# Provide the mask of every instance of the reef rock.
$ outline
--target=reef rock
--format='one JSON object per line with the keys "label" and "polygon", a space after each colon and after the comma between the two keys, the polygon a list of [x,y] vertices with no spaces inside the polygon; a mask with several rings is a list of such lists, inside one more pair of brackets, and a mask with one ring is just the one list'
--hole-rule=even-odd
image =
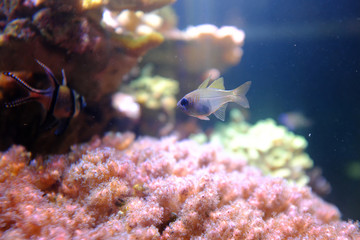
{"label": "reef rock", "polygon": [[[22,79],[26,82],[41,81],[42,70],[33,59],[38,59],[49,67],[59,77],[63,68],[66,73],[69,86],[85,97],[87,104],[87,108],[77,120],[71,121],[69,129],[61,139],[53,137],[53,132],[44,132],[39,129],[39,106],[32,104],[20,109],[2,109],[7,93],[12,90],[11,85],[0,79],[0,104],[1,108],[0,119],[0,124],[7,127],[4,131],[0,131],[0,137],[5,140],[0,142],[0,149],[5,149],[13,143],[21,143],[35,151],[42,152],[64,152],[68,150],[70,145],[76,142],[88,140],[92,135],[104,133],[114,121],[119,122],[119,115],[111,106],[111,94],[117,91],[122,82],[123,76],[129,72],[149,50],[163,43],[163,35],[156,31],[148,32],[138,35],[130,29],[126,32],[117,32],[113,29],[103,25],[101,21],[106,7],[111,10],[122,11],[149,11],[174,2],[174,0],[102,1],[85,0],[67,1],[5,1],[0,4],[0,71],[27,72],[31,77]],[[131,20],[133,15],[129,14],[122,18],[124,22]],[[19,121],[24,114],[28,120],[23,122]],[[156,20],[147,20],[148,24]],[[122,123],[118,126],[127,126]]]}

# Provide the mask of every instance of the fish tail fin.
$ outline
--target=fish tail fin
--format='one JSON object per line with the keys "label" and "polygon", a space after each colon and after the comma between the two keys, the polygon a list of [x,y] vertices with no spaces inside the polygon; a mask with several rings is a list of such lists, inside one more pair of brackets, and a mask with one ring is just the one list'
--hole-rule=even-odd
{"label": "fish tail fin", "polygon": [[249,108],[249,103],[246,97],[246,93],[247,93],[251,85],[251,81],[247,81],[249,82],[246,82],[237,88],[232,91],[232,93],[234,96],[233,101],[238,104],[245,108]]}

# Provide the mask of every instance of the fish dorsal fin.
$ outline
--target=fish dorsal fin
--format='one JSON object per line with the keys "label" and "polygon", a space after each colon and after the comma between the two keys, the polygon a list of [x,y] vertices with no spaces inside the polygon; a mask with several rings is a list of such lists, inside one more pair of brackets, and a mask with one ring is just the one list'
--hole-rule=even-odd
{"label": "fish dorsal fin", "polygon": [[225,120],[225,114],[226,108],[228,104],[226,103],[224,104],[215,112],[214,113],[215,116],[219,119],[223,121]]}
{"label": "fish dorsal fin", "polygon": [[61,85],[55,77],[53,73],[46,65],[39,61],[40,60],[35,59],[35,60],[44,70],[47,76],[51,81],[51,87],[54,88],[59,85]]}
{"label": "fish dorsal fin", "polygon": [[65,73],[65,71],[66,70],[62,69],[62,74],[63,78],[61,84],[61,85],[66,86],[67,85],[67,81]]}
{"label": "fish dorsal fin", "polygon": [[202,89],[207,87],[210,80],[210,77],[207,78],[207,79],[202,82],[198,88],[198,89]]}
{"label": "fish dorsal fin", "polygon": [[219,78],[213,82],[209,87],[210,88],[214,88],[223,90],[225,89],[224,86],[224,80],[223,78]]}

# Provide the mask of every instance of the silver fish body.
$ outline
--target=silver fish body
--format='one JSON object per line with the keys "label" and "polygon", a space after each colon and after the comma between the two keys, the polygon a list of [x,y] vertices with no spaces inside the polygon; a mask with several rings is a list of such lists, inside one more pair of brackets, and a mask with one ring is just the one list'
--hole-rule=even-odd
{"label": "silver fish body", "polygon": [[213,82],[210,86],[207,86],[210,79],[205,80],[199,87],[198,89],[191,92],[185,95],[177,104],[177,105],[182,111],[191,116],[196,117],[203,120],[209,120],[208,116],[214,113],[216,117],[223,121],[225,120],[225,112],[228,102],[234,102],[240,105],[245,108],[249,108],[249,104],[247,98],[245,96],[250,87],[251,83],[250,80],[237,88],[233,90],[224,90],[223,78],[219,78]]}

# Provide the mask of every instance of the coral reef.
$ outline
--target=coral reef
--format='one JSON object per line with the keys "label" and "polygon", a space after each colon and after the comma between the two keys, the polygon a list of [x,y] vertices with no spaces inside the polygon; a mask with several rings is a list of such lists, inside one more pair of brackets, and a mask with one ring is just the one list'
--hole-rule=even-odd
{"label": "coral reef", "polygon": [[309,188],[296,186],[282,179],[262,176],[258,170],[247,166],[245,159],[233,158],[217,147],[209,144],[201,145],[189,140],[177,142],[172,136],[159,140],[147,137],[135,141],[132,133],[118,134],[110,133],[101,139],[95,138],[87,144],[73,146],[70,154],[33,158],[22,146],[14,146],[7,151],[0,154],[0,235],[1,239],[23,239],[27,238],[58,239],[188,239],[193,238],[204,239],[360,239],[360,233],[357,223],[341,221],[338,209],[322,200],[311,192]]}
{"label": "coral reef", "polygon": [[137,103],[135,98],[131,95],[119,92],[115,93],[112,97],[112,106],[122,114],[127,117],[135,121],[140,119],[141,113],[140,107],[139,103]]}
{"label": "coral reef", "polygon": [[174,30],[166,33],[167,39],[176,40],[182,40],[188,42],[182,50],[183,52],[184,62],[188,71],[193,72],[203,72],[211,68],[215,68],[222,72],[228,67],[236,65],[240,62],[243,52],[241,48],[243,46],[245,38],[245,34],[243,31],[231,26],[224,26],[219,28],[213,25],[207,24],[188,27],[184,32]]}
{"label": "coral reef", "polygon": [[176,95],[179,90],[179,84],[176,80],[159,76],[152,76],[152,66],[149,65],[144,67],[140,77],[130,82],[129,84],[122,87],[122,91],[131,94],[142,107],[143,117],[140,127],[141,132],[143,133],[154,135],[160,133],[160,135],[168,135],[171,130],[172,130],[175,123],[175,110],[177,102]]}
{"label": "coral reef", "polygon": [[[99,98],[99,95],[109,93],[121,83],[121,77],[137,64],[137,58],[141,56],[149,49],[159,45],[162,41],[161,35],[146,35],[140,40],[123,37],[119,34],[109,38],[109,33],[100,26],[100,19],[93,21],[94,10],[97,14],[102,15],[102,7],[98,7],[90,12],[77,12],[76,4],[68,1],[57,3],[46,1],[35,6],[23,5],[19,2],[15,8],[26,8],[26,18],[12,20],[16,15],[16,10],[10,11],[5,7],[1,9],[3,13],[8,18],[3,31],[0,35],[0,49],[3,58],[9,60],[1,62],[0,69],[13,70],[23,70],[38,71],[33,62],[34,57],[40,59],[56,72],[64,68],[70,73],[69,80],[76,87],[86,93],[88,98],[93,97]],[[117,68],[115,73],[114,67],[106,68],[110,64],[120,63],[122,68]],[[97,86],[96,91],[92,89],[82,89],[88,85]],[[126,49],[128,54],[115,54],[121,49]],[[8,61],[16,59],[21,52],[22,61]],[[111,71],[112,78],[103,78]],[[70,58],[65,56],[69,54],[75,54]],[[52,50],[56,46],[58,51]],[[128,46],[133,46],[129,51]],[[30,49],[25,46],[32,46]],[[156,1],[151,1],[156,5]]]}
{"label": "coral reef", "polygon": [[[138,128],[146,134],[166,135],[175,128],[175,115],[171,98],[164,99],[158,113],[152,108],[144,107],[141,119],[137,113],[126,113],[119,108],[120,99],[112,96],[119,88],[123,81],[139,63],[143,66],[150,62],[154,64],[155,75],[180,80],[190,84],[182,84],[181,94],[186,93],[198,86],[201,78],[208,77],[210,72],[221,72],[240,62],[245,35],[243,31],[230,27],[216,27],[212,25],[202,25],[181,31],[176,28],[177,20],[176,14],[169,6],[153,12],[148,12],[170,4],[175,0],[160,0],[110,1],[96,0],[55,1],[41,0],[39,1],[6,1],[0,5],[0,59],[7,59],[0,62],[0,70],[14,72],[25,71],[30,77],[23,78],[25,82],[42,81],[41,70],[36,64],[34,58],[44,62],[58,76],[63,68],[66,72],[69,86],[85,98],[88,106],[75,121],[71,121],[69,128],[61,138],[53,138],[53,132],[45,132],[35,123],[41,113],[37,104],[30,104],[23,108],[0,111],[0,126],[10,126],[0,132],[0,136],[5,140],[0,143],[0,149],[6,149],[13,143],[22,144],[32,151],[42,153],[62,153],[68,151],[70,144],[89,140],[95,134],[102,134],[109,130],[122,131],[141,123],[145,123]],[[0,105],[7,101],[7,93],[13,89],[7,84],[3,84],[0,79]],[[147,52],[160,45],[164,45],[159,51]],[[22,121],[26,115],[27,121]],[[47,87],[40,83],[43,88]]]}
{"label": "coral reef", "polygon": [[[144,62],[150,62],[161,66],[159,74],[170,77],[179,78],[176,74],[180,73],[186,79],[197,79],[210,69],[216,69],[221,72],[223,72],[230,67],[236,65],[240,62],[243,52],[241,48],[244,44],[245,34],[243,31],[231,26],[224,26],[219,28],[213,25],[207,24],[189,27],[185,30],[181,31],[175,28],[171,29],[167,29],[162,32],[165,37],[165,42],[157,49],[151,52],[144,58]],[[199,83],[194,83],[195,85],[190,87],[190,89],[196,87]],[[175,73],[172,66],[178,66]],[[195,81],[189,81],[190,83]]]}
{"label": "coral reef", "polygon": [[[231,122],[226,124],[220,123],[216,125],[215,130],[210,137],[210,142],[222,145],[231,154],[247,159],[249,165],[258,167],[265,175],[270,175],[276,177],[281,177],[294,182],[301,186],[305,185],[310,181],[305,171],[313,166],[313,162],[309,156],[304,151],[307,146],[307,142],[304,137],[295,134],[289,131],[283,126],[278,126],[272,119],[268,119],[257,122],[253,127],[245,122],[240,110],[234,108],[230,113]],[[197,136],[196,139],[204,139],[204,136]]]}
{"label": "coral reef", "polygon": [[[118,11],[131,12],[128,10],[145,11],[152,10],[174,2],[174,0],[99,1],[95,0],[55,1],[41,0],[43,1],[5,1],[0,4],[0,60],[0,71],[24,71],[34,77],[24,78],[24,81],[40,80],[41,68],[35,63],[34,58],[38,59],[47,65],[57,76],[63,68],[66,72],[69,86],[84,96],[89,107],[76,121],[72,121],[68,130],[62,139],[52,137],[52,132],[41,132],[37,125],[33,123],[38,116],[38,107],[35,103],[19,110],[0,111],[1,125],[8,125],[10,129],[0,132],[1,137],[5,136],[8,140],[0,143],[0,149],[5,149],[13,143],[22,143],[34,151],[43,152],[64,152],[68,150],[70,145],[76,142],[87,140],[94,134],[102,134],[108,127],[111,121],[119,122],[119,114],[108,106],[103,107],[102,104],[111,102],[111,96],[121,84],[123,76],[129,73],[132,68],[138,64],[139,59],[151,49],[162,43],[163,35],[155,31],[137,34],[136,29],[129,29],[125,32],[117,32],[111,28],[103,26],[101,19],[106,12],[105,7],[112,11]],[[3,105],[4,97],[9,90],[3,83],[0,89],[0,105]],[[12,119],[22,116],[26,114],[31,121],[23,122],[16,121],[9,123]],[[153,24],[157,21],[163,21],[147,15],[143,20],[148,24]],[[133,14],[122,15],[122,21],[129,22],[133,20]],[[25,112],[19,115],[21,111]]]}
{"label": "coral reef", "polygon": [[120,11],[125,9],[129,9],[130,10],[135,11],[139,10],[148,12],[162,7],[175,2],[177,0],[118,0],[114,1],[104,0],[77,0],[79,1],[74,1],[78,6],[79,2],[82,9],[83,10],[87,10],[95,8],[104,7],[113,11]]}
{"label": "coral reef", "polygon": [[103,16],[102,22],[104,26],[112,29],[118,34],[124,33],[129,34],[133,34],[138,36],[150,34],[148,33],[157,31],[162,24],[163,23],[162,18],[154,13],[150,13],[146,14],[140,11],[134,12],[135,11],[125,10],[121,12],[121,13],[117,15],[109,10],[105,10]]}
{"label": "coral reef", "polygon": [[178,92],[179,88],[179,84],[176,80],[162,77],[160,76],[151,76],[151,71],[144,69],[142,74],[139,78],[134,80],[128,85],[123,86],[123,91],[131,94],[135,96],[136,101],[147,108],[154,110],[159,109],[163,109],[168,112],[173,111],[176,106],[177,101],[175,96]]}

